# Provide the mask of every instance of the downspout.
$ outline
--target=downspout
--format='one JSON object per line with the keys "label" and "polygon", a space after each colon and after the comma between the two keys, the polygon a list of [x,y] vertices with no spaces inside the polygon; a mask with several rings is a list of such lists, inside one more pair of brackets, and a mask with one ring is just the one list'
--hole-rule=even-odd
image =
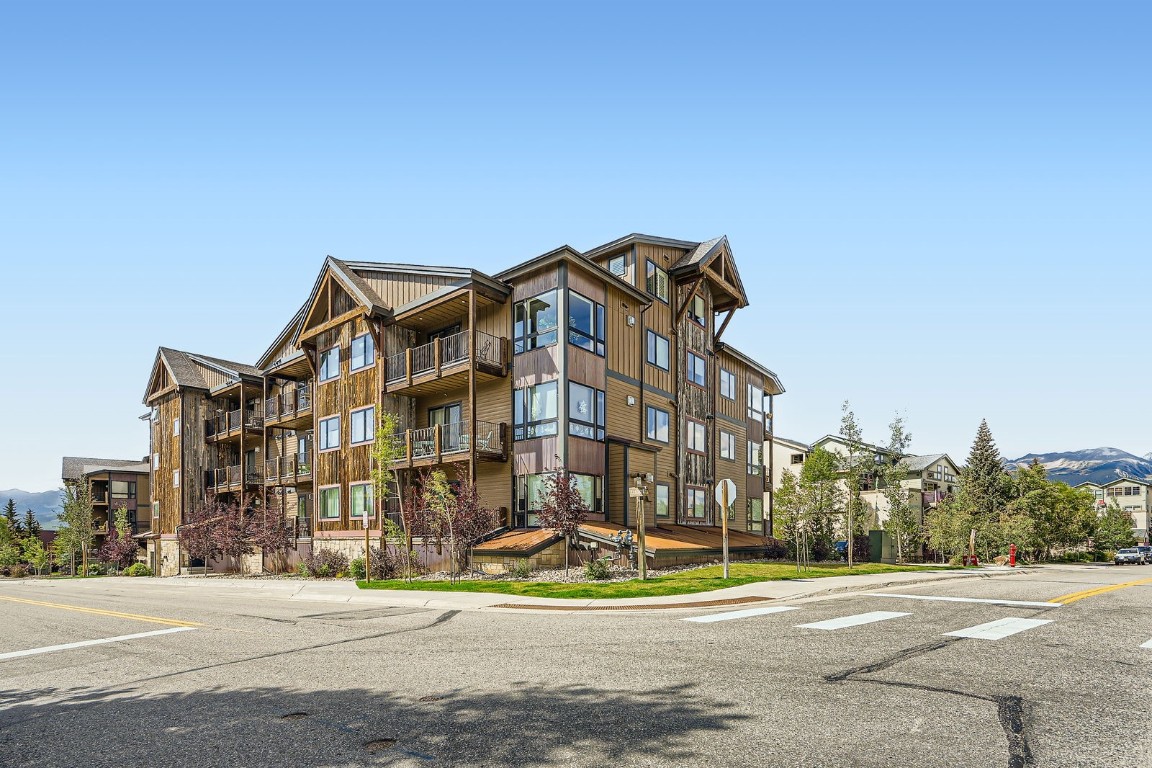
{"label": "downspout", "polygon": [[774,537],[774,417],[774,395],[769,394],[768,434],[767,432],[768,454],[767,482],[768,496],[767,525],[765,535]]}

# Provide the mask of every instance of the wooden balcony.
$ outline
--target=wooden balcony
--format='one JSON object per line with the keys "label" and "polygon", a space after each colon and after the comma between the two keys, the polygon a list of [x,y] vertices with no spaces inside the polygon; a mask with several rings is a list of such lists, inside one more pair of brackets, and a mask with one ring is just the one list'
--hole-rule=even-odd
{"label": "wooden balcony", "polygon": [[230,465],[230,466],[213,470],[206,470],[205,477],[205,486],[207,491],[219,493],[242,491],[249,486],[262,484],[262,477],[258,470],[245,471],[241,465]]}
{"label": "wooden balcony", "polygon": [[[395,435],[403,446],[404,455],[393,462],[393,468],[407,468],[433,466],[447,462],[467,460],[472,444],[472,437],[469,431],[470,422],[455,422],[447,424],[406,431]],[[506,461],[508,457],[508,433],[506,424],[478,421],[476,425],[477,431],[476,447],[477,459],[489,461]]]}
{"label": "wooden balcony", "polygon": [[311,423],[312,409],[312,387],[309,385],[304,387],[290,388],[278,395],[266,399],[264,405],[265,425],[286,428],[297,428]]}
{"label": "wooden balcony", "polygon": [[464,331],[385,357],[385,393],[412,396],[449,391],[464,385],[472,368],[485,379],[507,376],[509,367],[508,339],[477,331],[475,335],[475,349],[472,345],[472,333]]}
{"label": "wooden balcony", "polygon": [[312,463],[310,453],[304,452],[265,461],[264,481],[266,485],[289,485],[304,481],[310,480],[312,473]]}
{"label": "wooden balcony", "polygon": [[239,409],[218,413],[216,417],[205,421],[205,435],[207,440],[218,442],[237,438],[245,431],[256,434],[260,432],[264,424],[264,416],[262,407]]}

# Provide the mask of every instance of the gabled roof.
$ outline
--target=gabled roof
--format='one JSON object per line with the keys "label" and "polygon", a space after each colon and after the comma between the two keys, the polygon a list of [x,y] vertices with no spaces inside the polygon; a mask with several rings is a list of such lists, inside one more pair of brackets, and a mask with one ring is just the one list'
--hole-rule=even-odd
{"label": "gabled roof", "polygon": [[93,458],[89,457],[67,457],[63,457],[61,479],[68,481],[79,481],[83,476],[100,471],[126,471],[144,473],[148,473],[149,469],[148,463],[137,459],[130,460]]}
{"label": "gabled roof", "polygon": [[811,446],[802,442],[774,435],[773,434],[772,440],[774,444],[782,445],[788,447],[805,452],[811,451]]}
{"label": "gabled roof", "polygon": [[642,304],[646,305],[652,303],[652,297],[623,280],[606,269],[596,264],[586,255],[566,244],[521,263],[497,274],[495,278],[510,283],[519,277],[556,262],[568,260],[593,273],[631,296]]}
{"label": "gabled roof", "polygon": [[1135,484],[1147,486],[1152,486],[1152,482],[1148,480],[1144,480],[1131,477],[1118,477],[1118,478],[1103,484],[1100,487],[1106,488],[1114,485],[1135,483]]}
{"label": "gabled roof", "polygon": [[593,248],[584,253],[585,258],[594,259],[617,250],[637,244],[647,244],[684,249],[692,249],[701,244],[696,241],[679,240],[637,233],[633,233]]}
{"label": "gabled roof", "polygon": [[203,376],[198,365],[214,369],[234,380],[239,381],[244,378],[259,379],[262,375],[259,369],[250,365],[204,355],[199,355],[169,348],[159,347],[144,398],[146,404],[161,366],[167,370],[173,383],[179,388],[209,390],[210,386]]}
{"label": "gabled roof", "polygon": [[294,337],[303,321],[308,305],[304,304],[295,314],[289,322],[278,335],[269,347],[260,357],[257,362],[257,367],[262,370],[271,366],[275,361],[270,358],[290,339]]}
{"label": "gabled roof", "polygon": [[[812,443],[812,447],[821,447],[828,443],[833,442],[846,445],[847,441],[844,437],[840,435],[826,434]],[[871,451],[891,455],[893,452],[884,447],[860,441],[860,445]]]}
{"label": "gabled roof", "polygon": [[[721,282],[728,285],[723,289],[735,298],[735,307],[743,307],[749,304],[747,293],[744,287],[734,260],[731,256],[731,248],[726,236],[721,236],[699,244],[671,267],[670,273],[679,278],[685,276],[703,273],[712,263],[725,254],[729,256],[721,265],[723,276]],[[714,269],[709,276],[717,280],[717,274]]]}
{"label": "gabled roof", "polygon": [[900,462],[910,471],[923,471],[938,463],[942,460],[947,460],[955,469],[956,465],[947,454],[940,454],[919,456],[907,456]]}
{"label": "gabled roof", "polygon": [[765,393],[774,395],[783,394],[785,391],[777,375],[772,371],[745,354],[728,344],[723,342],[717,342],[716,347],[717,351],[726,353],[736,358],[747,366],[761,373],[774,386],[774,391],[770,391],[765,386]]}

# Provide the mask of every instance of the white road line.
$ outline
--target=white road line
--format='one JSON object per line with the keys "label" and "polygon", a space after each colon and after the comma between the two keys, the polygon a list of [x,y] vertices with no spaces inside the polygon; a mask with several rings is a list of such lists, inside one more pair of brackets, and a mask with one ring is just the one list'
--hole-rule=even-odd
{"label": "white road line", "polygon": [[827,620],[808,624],[795,625],[799,628],[804,628],[826,630],[834,630],[893,619],[910,615],[909,613],[881,611],[870,612]]}
{"label": "white road line", "polygon": [[1140,646],[1142,649],[1152,649],[1152,639],[1151,639],[1144,643]]}
{"label": "white road line", "polygon": [[996,640],[1027,630],[1050,623],[1051,620],[1030,619],[1010,617],[944,634],[950,636],[979,639]]}
{"label": "white road line", "polygon": [[888,593],[863,593],[867,596],[886,597],[916,600],[954,602],[991,604],[998,605],[1034,607],[1061,607],[1062,603],[1046,602],[1024,601],[994,599],[955,597],[923,595]]}
{"label": "white road line", "polygon": [[722,613],[709,615],[692,617],[683,619],[685,621],[700,623],[709,623],[784,612],[798,609],[796,607],[786,606],[771,606],[769,607],[754,608]]}
{"label": "white road line", "polygon": [[189,631],[195,629],[194,627],[175,627],[166,629],[93,640],[81,641],[58,645],[9,652],[0,654],[0,660],[2,660],[47,653],[103,644]]}

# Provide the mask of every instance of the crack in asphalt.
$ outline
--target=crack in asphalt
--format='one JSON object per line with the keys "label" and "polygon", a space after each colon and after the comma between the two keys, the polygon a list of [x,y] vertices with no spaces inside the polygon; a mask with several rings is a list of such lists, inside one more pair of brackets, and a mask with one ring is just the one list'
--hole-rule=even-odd
{"label": "crack in asphalt", "polygon": [[860,676],[888,669],[900,663],[948,646],[965,638],[951,637],[902,650],[877,662],[824,676],[825,681],[830,683],[853,682],[902,688],[950,695],[993,703],[997,708],[997,719],[1007,741],[1008,753],[1008,768],[1025,768],[1035,765],[1035,760],[1028,737],[1027,728],[1027,708],[1025,700],[1018,696],[1000,696],[984,695],[937,686],[900,681],[891,681],[872,679]]}

